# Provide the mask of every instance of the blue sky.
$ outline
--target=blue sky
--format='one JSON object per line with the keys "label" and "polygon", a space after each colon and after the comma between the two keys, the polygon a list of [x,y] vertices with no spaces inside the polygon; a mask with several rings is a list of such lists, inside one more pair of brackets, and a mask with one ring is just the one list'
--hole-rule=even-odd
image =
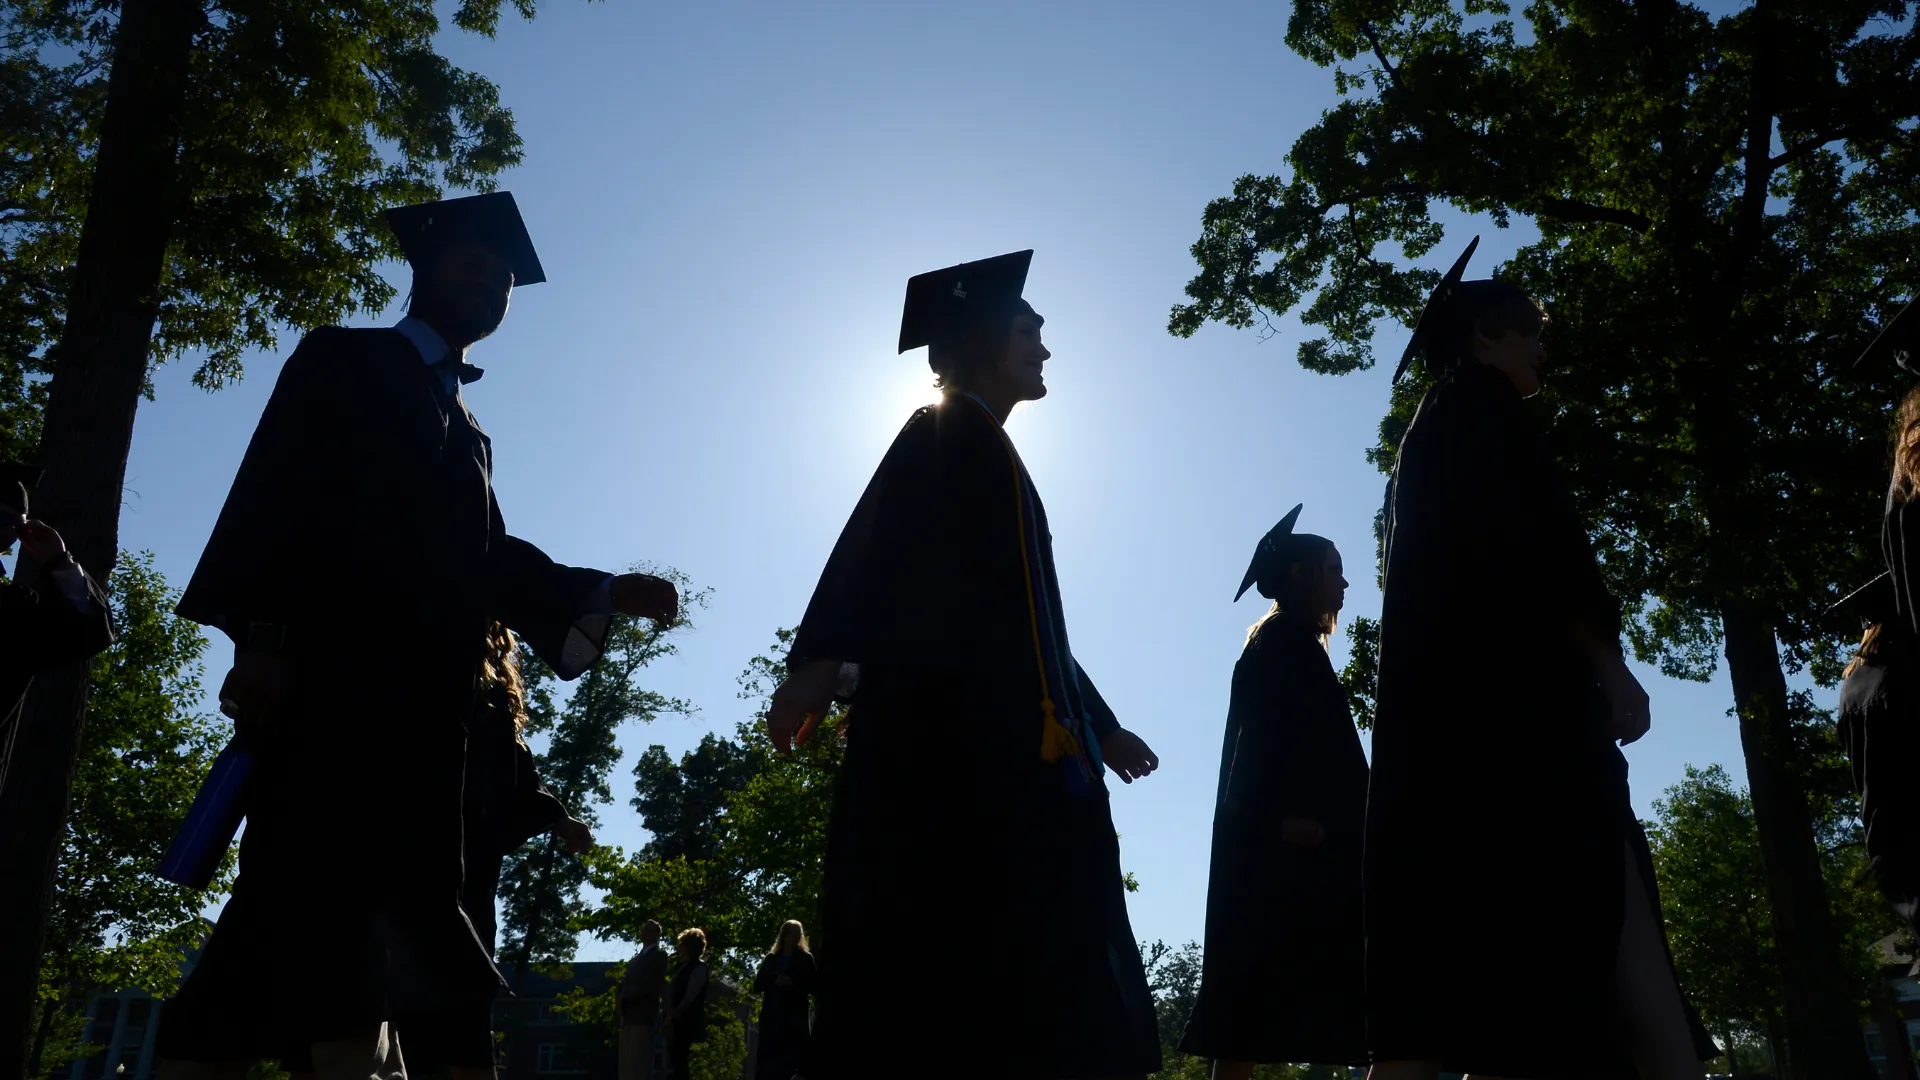
{"label": "blue sky", "polygon": [[[1229,603],[1256,540],[1294,502],[1306,503],[1300,526],[1335,539],[1354,570],[1349,614],[1377,614],[1370,527],[1384,480],[1363,458],[1387,398],[1387,368],[1337,379],[1309,374],[1293,362],[1300,328],[1288,318],[1274,340],[1212,326],[1190,341],[1166,334],[1168,308],[1181,299],[1203,206],[1244,173],[1281,171],[1286,148],[1332,102],[1331,77],[1285,50],[1286,3],[711,3],[679,5],[549,0],[535,23],[506,20],[495,42],[448,33],[446,52],[497,81],[526,141],[527,162],[505,177],[531,227],[550,282],[517,292],[505,327],[470,356],[489,373],[466,394],[497,447],[497,487],[510,527],[564,561],[612,568],[643,559],[678,567],[714,596],[678,655],[647,673],[656,688],[697,702],[700,715],[632,729],[601,839],[633,848],[645,841],[629,799],[631,759],[652,742],[678,752],[744,718],[734,681],[747,659],[798,618],[845,516],[907,413],[934,397],[923,354],[894,355],[900,299],[910,274],[1020,248],[1036,248],[1027,296],[1046,317],[1051,395],[1009,423],[1048,506],[1075,650],[1127,724],[1159,750],[1162,772],[1113,796],[1125,864],[1142,882],[1131,909],[1137,935],[1180,942],[1202,934],[1211,803],[1231,669],[1258,599]],[[213,395],[190,386],[191,360],[161,370],[137,421],[122,528],[123,547],[150,550],[176,586],[191,572],[284,354],[253,356],[243,383]],[[1628,751],[1641,815],[1689,762],[1743,772],[1726,683],[1682,684],[1642,671],[1654,701],[1654,732]],[[1460,218],[1433,261],[1443,262],[1476,231],[1485,233],[1475,270],[1484,275],[1531,237]],[[1519,627],[1463,626],[1494,650]],[[341,544],[378,543],[379,522],[343,529]],[[623,947],[587,941],[582,958],[615,958]],[[208,656],[216,685],[230,654],[222,640]],[[1398,352],[1405,331],[1383,325],[1382,350]],[[356,316],[354,325],[392,323],[392,311]]]}

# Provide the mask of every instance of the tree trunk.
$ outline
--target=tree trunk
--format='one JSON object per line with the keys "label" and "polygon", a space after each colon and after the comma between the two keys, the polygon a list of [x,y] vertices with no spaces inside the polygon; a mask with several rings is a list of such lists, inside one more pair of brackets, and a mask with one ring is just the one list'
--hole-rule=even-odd
{"label": "tree trunk", "polygon": [[40,1072],[46,1045],[51,1035],[54,1020],[59,1003],[51,998],[42,1003],[39,1017],[26,1065],[25,1075],[29,1077],[37,1076]]}
{"label": "tree trunk", "polygon": [[1781,1062],[1783,1075],[1805,1080],[1871,1080],[1874,1073],[1853,1003],[1855,995],[1841,960],[1840,943],[1821,871],[1806,796],[1794,764],[1786,685],[1770,621],[1754,612],[1731,606],[1722,615],[1728,665],[1735,695],[1743,751],[1769,895],[1784,989],[1787,1062]]}
{"label": "tree trunk", "polygon": [[[105,580],[117,556],[117,522],[135,412],[146,377],[165,254],[177,208],[178,135],[194,35],[204,23],[204,11],[194,0],[123,0],[86,221],[83,226],[44,417],[41,451],[46,473],[33,498],[37,514],[60,531],[74,554],[95,576]],[[85,665],[75,665],[37,678],[20,721],[12,767],[0,800],[0,925],[8,928],[0,937],[0,1075],[24,1075],[30,1048],[41,951],[78,755],[85,698]]]}

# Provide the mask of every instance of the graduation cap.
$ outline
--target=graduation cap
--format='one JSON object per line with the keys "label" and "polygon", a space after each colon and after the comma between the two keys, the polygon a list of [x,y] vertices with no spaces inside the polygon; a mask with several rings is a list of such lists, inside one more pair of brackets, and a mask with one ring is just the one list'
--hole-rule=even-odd
{"label": "graduation cap", "polygon": [[1910,300],[1881,331],[1874,341],[1854,362],[1855,369],[1870,360],[1881,362],[1889,359],[1902,370],[1920,375],[1920,361],[1915,358],[1916,345],[1920,345],[1920,315],[1915,315],[1915,302]]}
{"label": "graduation cap", "polygon": [[388,209],[384,214],[407,261],[417,268],[446,246],[464,243],[479,243],[495,250],[508,260],[516,287],[540,283],[547,279],[511,192],[497,191],[485,194]]}
{"label": "graduation cap", "polygon": [[1432,292],[1414,329],[1413,334],[1398,364],[1392,381],[1397,383],[1407,370],[1416,356],[1427,362],[1453,326],[1454,303],[1462,282],[1463,272],[1476,249],[1480,238],[1476,235]]}
{"label": "graduation cap", "polygon": [[[1279,567],[1279,558],[1291,548],[1294,537],[1293,528],[1305,504],[1297,504],[1261,540],[1239,588],[1234,597],[1235,602],[1242,598],[1247,590]],[[1267,590],[1262,588],[1262,595],[1267,596]]]}
{"label": "graduation cap", "polygon": [[25,463],[17,462],[0,462],[0,516],[17,515],[22,518],[29,517],[29,490],[38,484],[42,470]]}
{"label": "graduation cap", "polygon": [[1858,617],[1863,628],[1892,619],[1897,612],[1897,599],[1891,572],[1884,571],[1865,585],[1848,594],[1825,611],[1823,615],[1830,616],[1843,613]]}
{"label": "graduation cap", "polygon": [[1021,298],[1033,254],[1032,248],[917,275],[908,280],[899,343],[899,352],[957,338],[972,329],[1016,310],[1032,311]]}

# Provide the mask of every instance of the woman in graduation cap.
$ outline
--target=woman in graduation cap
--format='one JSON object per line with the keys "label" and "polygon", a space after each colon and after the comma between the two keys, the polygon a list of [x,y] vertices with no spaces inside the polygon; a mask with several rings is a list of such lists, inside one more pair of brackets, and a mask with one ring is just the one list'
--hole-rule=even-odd
{"label": "woman in graduation cap", "polygon": [[[927,346],[943,400],[915,412],[884,458],[836,545],[796,634],[787,680],[774,694],[767,721],[777,747],[809,736],[836,696],[850,697],[846,753],[829,826],[819,952],[820,986],[810,1080],[890,1074],[1045,1077],[1141,1076],[1160,1062],[1153,1008],[1128,918],[1104,776],[1110,770],[1129,782],[1158,764],[1143,742],[1120,727],[1069,648],[1045,511],[1003,424],[1017,403],[1046,395],[1041,318],[1021,297],[1031,251],[924,274],[909,281],[900,349]],[[944,923],[954,918],[991,925],[974,948],[903,966]]]}
{"label": "woman in graduation cap", "polygon": [[1234,672],[1216,803],[1203,973],[1196,1003],[1181,1043],[1181,1051],[1214,1060],[1214,1080],[1247,1080],[1257,1063],[1365,1064],[1366,1058],[1362,989],[1364,942],[1361,906],[1361,844],[1369,770],[1347,699],[1326,650],[1347,586],[1340,554],[1330,539],[1292,531],[1302,507],[1297,506],[1261,540],[1235,600],[1252,587],[1274,604],[1251,629]]}
{"label": "woman in graduation cap", "polygon": [[[1648,697],[1628,668],[1620,645],[1621,613],[1602,579],[1579,514],[1524,402],[1542,386],[1544,313],[1520,288],[1500,280],[1461,281],[1471,244],[1430,299],[1400,368],[1418,358],[1432,381],[1400,445],[1384,511],[1382,623],[1365,858],[1369,1046],[1376,1080],[1434,1076],[1440,1070],[1533,1079],[1638,1075],[1643,1080],[1693,1080],[1716,1051],[1684,1001],[1667,951],[1647,844],[1630,805],[1626,763],[1618,748],[1649,729]],[[1580,1042],[1568,1044],[1566,1017],[1582,1017]],[[1572,972],[1543,994],[1540,980],[1549,972]]]}
{"label": "woman in graduation cap", "polygon": [[[1877,885],[1893,907],[1920,935],[1920,778],[1920,603],[1920,387],[1914,388],[1900,403],[1893,432],[1891,477],[1883,517],[1881,545],[1888,572],[1844,600],[1842,606],[1860,617],[1866,629],[1860,646],[1846,670],[1839,704],[1838,727],[1860,799],[1867,850]],[[1858,362],[1890,359],[1911,373],[1914,341],[1920,334],[1920,316],[1909,303]]]}

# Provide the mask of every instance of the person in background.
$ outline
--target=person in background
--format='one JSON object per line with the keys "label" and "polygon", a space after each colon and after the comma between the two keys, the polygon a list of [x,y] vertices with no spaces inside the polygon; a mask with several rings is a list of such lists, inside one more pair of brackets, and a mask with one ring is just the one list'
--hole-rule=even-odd
{"label": "person in background", "polygon": [[1348,587],[1340,554],[1330,539],[1292,531],[1302,507],[1297,506],[1261,540],[1235,600],[1253,587],[1274,604],[1251,629],[1234,670],[1216,803],[1202,981],[1180,1048],[1185,1053],[1213,1060],[1213,1080],[1249,1080],[1257,1063],[1366,1064],[1361,856],[1368,780],[1367,761],[1343,687],[1326,650]]}
{"label": "person in background", "polygon": [[809,1000],[814,989],[816,968],[801,921],[790,920],[782,925],[771,950],[761,961],[752,988],[762,996],[755,1070],[755,1080],[788,1080],[804,1072],[809,1038]]}
{"label": "person in background", "polygon": [[37,471],[17,463],[0,464],[0,552],[10,552],[17,543],[22,561],[15,568],[25,570],[9,579],[0,568],[0,787],[4,786],[7,768],[25,697],[35,674],[64,664],[80,662],[105,650],[114,640],[106,595],[72,556],[58,532],[29,514],[29,488],[37,479]]}
{"label": "person in background", "polygon": [[657,921],[648,918],[640,929],[642,947],[628,964],[616,997],[616,1011],[619,1024],[618,1062],[619,1080],[651,1080],[654,1060],[653,1045],[661,1007],[661,994],[668,977],[669,959],[660,945],[662,929]]}
{"label": "person in background", "polygon": [[705,1037],[708,970],[705,959],[708,944],[704,930],[691,928],[681,932],[676,939],[675,966],[664,1005],[667,1046],[671,1080],[684,1080],[688,1077],[692,1047]]}
{"label": "person in background", "polygon": [[[1860,800],[1866,847],[1877,885],[1897,913],[1920,935],[1920,777],[1920,607],[1920,386],[1900,402],[1892,439],[1891,476],[1882,519],[1882,552],[1888,571],[1841,603],[1868,624],[1856,656],[1846,668],[1837,724]],[[1910,302],[1855,364],[1889,359],[1912,374],[1914,347],[1920,343],[1920,312]]]}

